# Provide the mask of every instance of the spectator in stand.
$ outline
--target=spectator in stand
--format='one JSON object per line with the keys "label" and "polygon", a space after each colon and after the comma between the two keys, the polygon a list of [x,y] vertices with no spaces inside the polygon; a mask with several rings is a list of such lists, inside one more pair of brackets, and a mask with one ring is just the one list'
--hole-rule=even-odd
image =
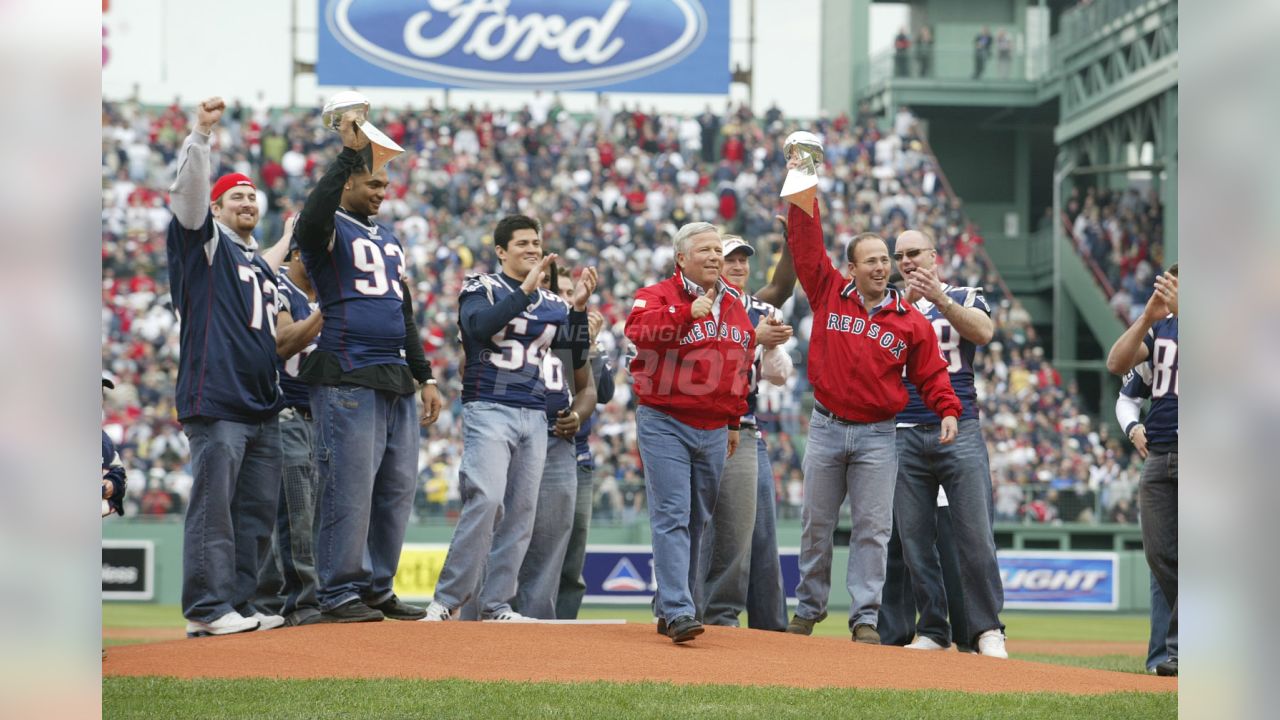
{"label": "spectator in stand", "polygon": [[994,41],[996,52],[999,75],[1001,79],[1009,79],[1012,72],[1012,64],[1013,40],[1006,30],[1002,28],[997,33]]}
{"label": "spectator in stand", "polygon": [[911,40],[906,27],[904,25],[896,36],[893,43],[894,53],[894,77],[910,77],[910,58]]}
{"label": "spectator in stand", "polygon": [[932,76],[933,60],[933,48],[934,44],[933,31],[929,25],[922,25],[917,33],[915,41],[915,52],[919,78],[926,78]]}
{"label": "spectator in stand", "polygon": [[980,79],[984,73],[986,64],[990,56],[993,39],[988,27],[983,26],[980,32],[975,36],[974,43],[974,68],[973,79]]}

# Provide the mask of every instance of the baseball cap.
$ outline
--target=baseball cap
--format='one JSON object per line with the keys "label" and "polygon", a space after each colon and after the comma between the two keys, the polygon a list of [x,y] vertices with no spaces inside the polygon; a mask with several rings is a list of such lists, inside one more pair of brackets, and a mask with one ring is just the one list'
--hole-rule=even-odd
{"label": "baseball cap", "polygon": [[724,240],[723,247],[723,254],[726,258],[732,253],[740,249],[745,249],[747,257],[754,255],[754,249],[746,241],[739,237],[731,237]]}
{"label": "baseball cap", "polygon": [[232,188],[238,186],[247,186],[256,190],[254,183],[249,177],[241,173],[230,173],[220,177],[214,184],[211,191],[210,200],[215,201]]}
{"label": "baseball cap", "polygon": [[115,388],[114,376],[108,371],[102,371],[102,386],[111,389]]}

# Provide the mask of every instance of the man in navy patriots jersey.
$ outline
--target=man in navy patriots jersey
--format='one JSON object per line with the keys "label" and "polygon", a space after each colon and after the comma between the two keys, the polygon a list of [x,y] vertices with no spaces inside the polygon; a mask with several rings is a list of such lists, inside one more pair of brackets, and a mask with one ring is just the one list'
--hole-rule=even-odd
{"label": "man in navy patriots jersey", "polygon": [[[726,460],[708,532],[709,538],[703,542],[700,567],[705,568],[704,583],[694,592],[704,624],[738,627],[740,614],[746,609],[750,628],[784,631],[787,623],[785,599],[776,539],[776,504],[773,474],[763,434],[758,428],[755,413],[760,380],[781,386],[794,371],[790,356],[779,347],[792,337],[792,328],[784,324],[777,308],[763,297],[781,305],[794,290],[795,276],[790,253],[785,247],[772,282],[754,295],[744,295],[744,306],[756,332],[757,347],[749,381],[748,412],[741,419],[741,444],[738,451]],[[746,291],[754,248],[739,236],[726,235],[723,239],[725,280]]]}
{"label": "man in navy patriots jersey", "polygon": [[[956,442],[944,446],[937,441],[940,418],[926,407],[914,385],[904,377],[910,401],[897,417],[898,479],[894,499],[894,520],[906,566],[912,578],[914,604],[921,609],[915,641],[906,647],[923,650],[943,650],[953,642],[976,648],[980,654],[1006,659],[1004,627],[998,616],[1003,608],[1003,590],[994,544],[989,459],[980,427],[973,367],[977,345],[989,343],[995,330],[981,288],[952,286],[939,281],[936,269],[937,255],[933,240],[923,232],[908,229],[897,238],[893,255],[907,286],[907,299],[933,324],[953,388],[963,407]],[[939,486],[946,492],[955,544],[959,551],[966,637],[953,638],[937,545]]]}
{"label": "man in navy patriots jersey", "polygon": [[[1115,411],[1117,420],[1142,458],[1148,458],[1148,445],[1145,426],[1140,420],[1141,411],[1144,400],[1151,397],[1153,375],[1151,362],[1144,362],[1131,369],[1124,377],[1124,382],[1117,399]],[[1146,664],[1149,672],[1156,672],[1159,664],[1170,658],[1169,647],[1177,645],[1177,637],[1169,635],[1170,607],[1159,587],[1156,577],[1152,573],[1150,581],[1151,600],[1149,650]],[[1158,430],[1170,421],[1167,416],[1154,419]],[[1176,413],[1171,419],[1176,423]]]}
{"label": "man in navy patriots jersey", "polygon": [[[569,302],[539,285],[557,256],[543,253],[540,224],[530,217],[515,215],[501,219],[494,230],[494,242],[502,272],[468,277],[460,294],[459,323],[465,356],[463,395],[464,447],[459,476],[463,507],[425,621],[449,620],[478,593],[478,613],[481,620],[516,621],[525,619],[510,607],[517,590],[517,576],[530,540],[547,446],[546,388],[542,367],[544,356],[553,348],[571,349],[574,370],[586,363],[588,340],[586,304],[597,283],[594,268],[584,270]],[[499,524],[507,525],[499,536],[494,533]]]}
{"label": "man in navy patriots jersey", "polygon": [[[315,348],[301,364],[300,378],[310,385],[309,400],[315,419],[315,452],[321,489],[315,543],[318,596],[322,623],[420,619],[425,610],[400,602],[392,589],[417,481],[420,429],[436,421],[442,403],[416,326],[408,283],[404,279],[404,251],[391,229],[375,220],[388,185],[386,170],[369,171],[369,139],[357,128],[355,112],[342,117],[339,130],[344,148],[309,195],[294,228],[305,268],[315,287],[325,325]],[[421,392],[422,410],[415,411],[415,380]]]}
{"label": "man in navy patriots jersey", "polygon": [[319,490],[313,455],[313,428],[308,385],[299,378],[301,363],[316,346],[316,339],[323,326],[323,315],[313,307],[316,301],[315,290],[304,268],[296,242],[292,237],[293,222],[288,222],[284,238],[262,255],[271,266],[287,261],[277,272],[279,309],[277,317],[277,349],[281,388],[286,404],[279,417],[283,457],[283,480],[271,553],[260,573],[258,605],[277,609],[289,626],[310,624],[321,619],[316,589],[313,546],[315,508]]}
{"label": "man in navy patriots jersey", "polygon": [[[597,413],[592,413],[585,421],[575,437],[577,468],[577,489],[574,504],[573,522],[565,552],[556,603],[556,618],[561,619],[576,619],[586,590],[585,580],[582,575],[585,559],[588,529],[591,521],[594,496],[594,459],[588,442],[596,421]],[[598,336],[606,320],[600,312],[593,310],[588,313],[589,340],[592,348],[589,360],[596,391],[597,411],[612,400],[615,389],[612,366]]]}
{"label": "man in navy patriots jersey", "polygon": [[[546,457],[537,495],[535,517],[527,550],[518,573],[518,589],[514,609],[524,616],[541,619],[557,619],[557,606],[562,567],[573,527],[578,484],[575,437],[594,412],[597,397],[589,362],[572,371],[573,388],[568,387],[566,368],[572,363],[568,350],[556,350],[546,354],[543,363],[543,377],[546,390]],[[554,291],[568,302],[572,302],[572,283],[569,274],[558,273]],[[500,538],[509,523],[510,514],[504,514],[504,520],[495,537],[495,548],[505,544]],[[551,290],[549,281],[544,287]]]}
{"label": "man in navy patriots jersey", "polygon": [[180,318],[180,358],[175,401],[179,418],[190,443],[193,484],[184,527],[183,604],[188,636],[220,635],[278,626],[284,619],[260,612],[253,603],[259,569],[268,553],[280,484],[281,446],[277,416],[284,403],[277,382],[275,325],[276,307],[274,272],[255,252],[258,247],[253,235],[258,219],[255,188],[248,177],[238,174],[225,175],[210,187],[209,139],[226,106],[219,97],[201,102],[192,134],[184,141],[171,194],[172,219],[167,232],[167,264],[173,304]]}
{"label": "man in navy patriots jersey", "polygon": [[1168,660],[1157,665],[1156,674],[1170,676],[1178,675],[1177,629],[1178,625],[1178,414],[1179,371],[1178,354],[1178,277],[1176,264],[1155,280],[1155,291],[1144,309],[1142,316],[1127,329],[1111,348],[1107,360],[1107,369],[1120,375],[1149,360],[1151,366],[1151,407],[1145,427],[1147,455],[1140,482],[1139,505],[1144,547],[1149,566],[1170,606]]}

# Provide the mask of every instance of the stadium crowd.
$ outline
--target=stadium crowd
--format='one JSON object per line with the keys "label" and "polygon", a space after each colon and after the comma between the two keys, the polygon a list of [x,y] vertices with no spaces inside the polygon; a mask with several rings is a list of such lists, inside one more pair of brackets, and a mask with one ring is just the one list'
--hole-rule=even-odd
{"label": "stadium crowd", "polygon": [[[518,112],[480,108],[376,109],[371,120],[408,151],[388,165],[391,185],[380,219],[393,225],[409,253],[424,344],[447,404],[422,446],[415,519],[452,516],[459,506],[461,347],[457,340],[457,296],[465,275],[495,267],[491,229],[501,215],[517,211],[542,219],[547,249],[561,253],[569,267],[596,266],[601,276],[595,304],[608,321],[600,338],[618,375],[616,395],[598,418],[594,438],[597,520],[627,522],[645,518],[643,475],[635,445],[635,402],[627,380],[622,326],[634,291],[671,273],[673,233],[683,223],[705,219],[749,239],[770,267],[783,242],[773,216],[783,211],[777,195],[785,170],[781,141],[797,124],[775,107],[757,117],[744,107],[683,117],[601,102],[593,114],[569,114],[554,97],[539,94]],[[997,328],[993,343],[979,350],[977,381],[991,463],[997,521],[1136,522],[1137,456],[1129,446],[1086,412],[1077,392],[1048,362],[1026,309],[1005,291],[957,197],[951,196],[908,111],[902,112],[884,130],[873,116],[822,118],[807,127],[824,137],[826,155],[821,177],[827,244],[834,255],[856,233],[871,230],[891,239],[907,227],[927,228],[938,240],[943,280],[986,288]],[[117,377],[117,388],[104,399],[105,425],[130,475],[126,508],[129,515],[182,514],[190,491],[187,444],[172,407],[179,338],[165,283],[164,233],[170,217],[165,201],[177,153],[190,121],[180,104],[154,109],[133,102],[107,102],[102,107],[103,366]],[[317,110],[290,110],[235,103],[214,136],[213,173],[243,172],[259,183],[262,215],[257,238],[270,246],[341,145],[337,136],[321,127]],[[805,372],[798,372],[785,387],[762,386],[760,419],[772,453],[780,515],[797,518],[802,502],[801,459],[807,428]],[[1121,287],[1145,265],[1158,265],[1158,213],[1140,198],[1092,193],[1074,200],[1081,216],[1095,217],[1110,245]],[[812,319],[802,290],[781,309],[798,332],[787,348],[801,368]],[[1151,283],[1136,286],[1129,301],[1140,312]],[[1119,223],[1120,241],[1108,228]]]}
{"label": "stadium crowd", "polygon": [[1121,191],[1089,187],[1082,190],[1074,187],[1065,207],[1063,220],[1081,255],[1092,263],[1105,281],[1099,283],[1109,295],[1111,305],[1126,323],[1131,323],[1139,317],[1153,292],[1153,281],[1157,273],[1163,271],[1163,208],[1157,193],[1151,189],[1142,192],[1134,186]]}

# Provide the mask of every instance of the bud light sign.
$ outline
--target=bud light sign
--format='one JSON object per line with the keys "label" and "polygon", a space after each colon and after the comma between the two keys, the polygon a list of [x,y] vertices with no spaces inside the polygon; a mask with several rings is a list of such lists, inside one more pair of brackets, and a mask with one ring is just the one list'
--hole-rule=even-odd
{"label": "bud light sign", "polygon": [[1001,578],[1003,583],[1006,609],[1018,609],[1116,610],[1119,602],[1118,555],[1112,552],[1065,552],[999,551],[998,558]]}
{"label": "bud light sign", "polygon": [[729,0],[328,0],[320,4],[317,74],[320,85],[451,87],[533,90],[608,90],[615,91],[724,94],[729,88]]}

